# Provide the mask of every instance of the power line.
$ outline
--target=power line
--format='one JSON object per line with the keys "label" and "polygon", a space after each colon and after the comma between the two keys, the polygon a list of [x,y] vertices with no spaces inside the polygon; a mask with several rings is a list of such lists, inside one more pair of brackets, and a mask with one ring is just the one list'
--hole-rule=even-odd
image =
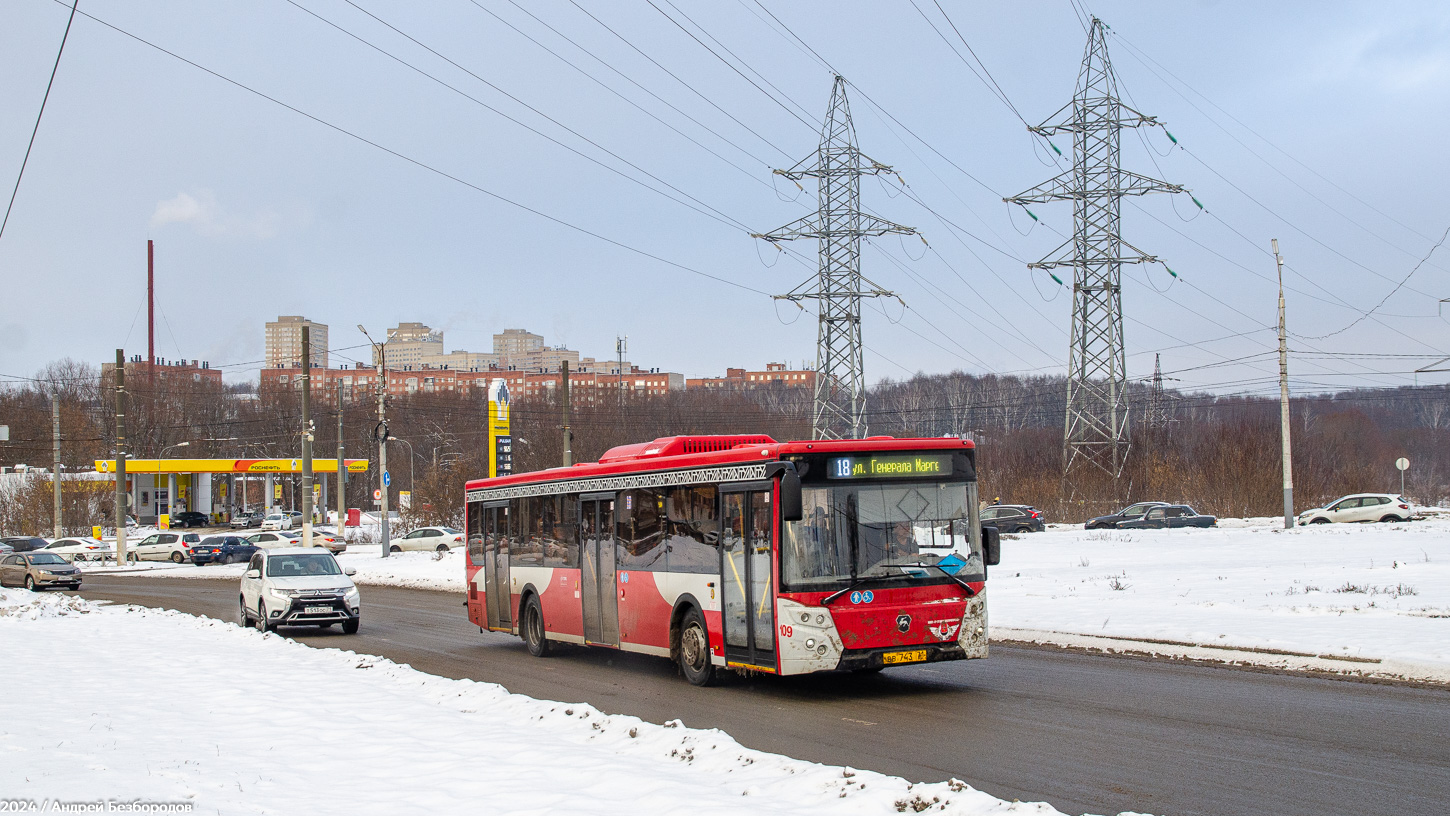
{"label": "power line", "polygon": [[674,268],[737,288],[768,297],[769,293],[757,288],[702,271],[611,238],[514,200],[355,133],[224,75],[86,12],[77,12],[101,25],[238,88],[334,131],[419,168],[478,192],[500,202],[524,211],[550,222],[624,250]]}
{"label": "power line", "polygon": [[30,156],[43,115],[58,69],[59,64],[78,6],[78,0],[74,0],[56,57],[22,162],[3,221],[0,221],[0,237],[2,237],[12,211],[18,192],[19,187]]}

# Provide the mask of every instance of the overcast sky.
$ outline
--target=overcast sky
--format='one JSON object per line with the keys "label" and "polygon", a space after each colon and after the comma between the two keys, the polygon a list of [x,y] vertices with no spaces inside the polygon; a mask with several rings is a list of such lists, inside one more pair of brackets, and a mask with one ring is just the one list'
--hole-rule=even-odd
{"label": "overcast sky", "polygon": [[[1070,204],[1034,206],[1039,223],[1001,201],[1068,167],[1027,130],[1070,102],[1085,44],[1084,27],[1069,2],[964,3],[928,0],[863,3],[752,1],[567,2],[336,0],[127,3],[87,0],[75,21],[0,251],[0,375],[27,376],[60,356],[103,362],[119,347],[145,354],[145,240],[157,241],[158,356],[206,359],[235,379],[256,378],[266,320],[297,313],[330,325],[334,364],[367,357],[357,330],[419,320],[445,332],[448,349],[489,350],[492,332],[523,327],[591,356],[612,357],[615,335],[628,335],[632,362],[692,375],[814,359],[815,317],[764,295],[789,291],[815,274],[815,244],[797,241],[786,254],[752,238],[814,210],[816,192],[770,175],[814,151],[834,76],[794,35],[851,82],[850,101],[862,151],[901,173],[862,181],[864,208],[925,235],[875,239],[862,251],[865,276],[903,298],[869,303],[864,323],[868,379],[945,371],[1062,373],[1072,297],[1045,273],[1026,269],[1071,234]],[[1450,248],[1443,248],[1395,290],[1450,224],[1444,139],[1450,107],[1450,7],[1443,3],[1095,2],[1124,94],[1168,128],[1123,133],[1124,167],[1187,186],[1199,200],[1161,195],[1124,202],[1124,239],[1170,265],[1125,267],[1123,281],[1129,375],[1150,376],[1156,351],[1177,386],[1222,392],[1275,392],[1273,237],[1284,251],[1295,390],[1410,383],[1434,355],[1450,352],[1450,325],[1438,316],[1438,298],[1449,297]],[[8,200],[70,11],[55,0],[8,0],[0,8],[0,186]],[[969,47],[1002,90],[1005,103],[969,67]]]}

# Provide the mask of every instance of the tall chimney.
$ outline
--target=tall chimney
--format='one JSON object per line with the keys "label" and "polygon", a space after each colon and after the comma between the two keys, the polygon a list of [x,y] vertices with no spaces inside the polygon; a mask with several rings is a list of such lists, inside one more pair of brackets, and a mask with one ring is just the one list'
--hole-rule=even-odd
{"label": "tall chimney", "polygon": [[152,240],[148,239],[148,281],[147,285],[148,337],[148,373],[150,370],[149,366],[154,366],[156,362],[154,347],[154,245]]}

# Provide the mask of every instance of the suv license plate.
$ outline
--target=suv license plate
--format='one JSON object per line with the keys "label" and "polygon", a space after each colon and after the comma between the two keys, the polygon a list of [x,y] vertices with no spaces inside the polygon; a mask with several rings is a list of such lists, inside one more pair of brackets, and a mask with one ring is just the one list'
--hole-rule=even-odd
{"label": "suv license plate", "polygon": [[333,607],[327,606],[309,606],[304,609],[306,614],[326,614],[334,612]]}
{"label": "suv license plate", "polygon": [[913,650],[907,651],[882,654],[882,660],[884,665],[888,665],[904,663],[923,662],[927,660],[927,650]]}

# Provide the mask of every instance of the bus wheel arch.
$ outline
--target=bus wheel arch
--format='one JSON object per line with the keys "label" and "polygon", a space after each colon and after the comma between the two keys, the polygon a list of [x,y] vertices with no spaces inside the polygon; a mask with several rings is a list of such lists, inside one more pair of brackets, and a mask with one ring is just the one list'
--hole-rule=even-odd
{"label": "bus wheel arch", "polygon": [[708,686],[714,683],[717,675],[710,650],[708,626],[701,605],[692,596],[686,595],[680,598],[671,617],[670,631],[671,657],[689,682],[697,686]]}

